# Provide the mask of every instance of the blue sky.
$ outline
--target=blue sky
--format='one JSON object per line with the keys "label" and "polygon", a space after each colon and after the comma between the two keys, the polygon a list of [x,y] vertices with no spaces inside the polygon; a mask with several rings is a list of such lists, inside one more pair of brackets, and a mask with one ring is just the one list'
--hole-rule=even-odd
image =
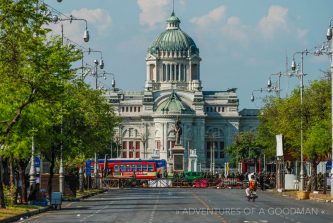
{"label": "blue sky", "polygon": [[[203,90],[225,90],[236,87],[240,101],[240,108],[259,108],[262,104],[260,99],[270,93],[254,91],[255,101],[251,102],[250,97],[253,90],[265,88],[270,74],[286,71],[286,55],[290,67],[292,54],[305,49],[312,50],[326,40],[325,36],[330,20],[333,16],[333,0],[275,0],[231,0],[227,1],[215,0],[175,0],[175,12],[181,21],[180,28],[191,36],[200,50],[201,61],[201,77]],[[160,32],[165,31],[166,21],[172,11],[172,0],[63,0],[61,4],[54,0],[44,0],[51,6],[66,15],[87,19],[91,40],[87,43],[83,43],[82,36],[84,28],[84,23],[75,21],[71,23],[64,21],[64,35],[84,47],[102,51],[105,64],[104,70],[115,75],[117,87],[126,90],[143,90],[146,73],[145,61],[147,49]],[[328,70],[330,62],[328,56],[321,56],[307,55],[304,59],[305,85],[315,79],[320,79],[323,75],[320,70]],[[285,96],[287,92],[299,86],[299,80],[295,77],[290,78],[281,77],[281,97]],[[84,60],[88,63],[92,64],[93,59],[98,59],[100,54],[93,53],[85,54]],[[52,25],[54,34],[60,34],[60,24]],[[107,87],[111,87],[111,77],[102,83]],[[300,63],[300,57],[296,54],[296,61]],[[277,80],[277,76],[272,76],[273,82]]]}

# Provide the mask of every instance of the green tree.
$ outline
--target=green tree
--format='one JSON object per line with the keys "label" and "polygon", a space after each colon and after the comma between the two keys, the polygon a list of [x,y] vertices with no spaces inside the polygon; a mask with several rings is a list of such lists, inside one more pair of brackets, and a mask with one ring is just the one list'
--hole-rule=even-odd
{"label": "green tree", "polygon": [[239,162],[242,160],[249,160],[247,161],[254,159],[255,161],[259,158],[262,148],[262,146],[258,144],[256,140],[256,136],[254,132],[240,132],[240,133],[236,135],[234,140],[232,144],[227,147],[226,152],[230,158],[230,162],[232,166],[234,166]]}
{"label": "green tree", "polygon": [[[47,16],[48,12],[46,6],[42,1],[34,0],[22,0],[18,1],[10,0],[4,0],[0,2],[0,89],[0,143],[11,150],[15,148],[19,149],[25,142],[25,138],[19,144],[17,137],[25,134],[19,131],[23,129],[17,125],[25,115],[29,113],[28,109],[33,104],[38,102],[40,106],[44,103],[58,100],[63,91],[61,83],[75,79],[75,74],[71,69],[71,62],[78,60],[81,55],[73,48],[63,47],[59,39],[48,40],[46,36],[49,30],[42,25],[48,24],[50,20]],[[3,179],[0,179],[0,203],[1,207],[5,207],[2,187]],[[2,155],[11,157],[14,152],[3,151]]]}
{"label": "green tree", "polygon": [[[303,104],[300,103],[300,93],[299,89],[294,90],[290,97],[284,99],[272,98],[267,102],[260,116],[260,120],[258,130],[258,140],[269,150],[275,154],[275,135],[279,134],[283,134],[284,138],[284,154],[296,159],[300,157],[301,139],[301,129],[303,132],[303,146],[305,158],[312,163],[312,169],[315,170],[319,161],[323,160],[330,150],[331,142],[330,131],[331,113],[330,108],[331,88],[330,81],[326,79],[312,81],[309,86],[305,87],[303,97]],[[311,180],[312,190],[316,188],[316,171],[313,170]],[[321,134],[323,135],[320,139],[316,138]],[[323,134],[325,130],[327,134]]]}

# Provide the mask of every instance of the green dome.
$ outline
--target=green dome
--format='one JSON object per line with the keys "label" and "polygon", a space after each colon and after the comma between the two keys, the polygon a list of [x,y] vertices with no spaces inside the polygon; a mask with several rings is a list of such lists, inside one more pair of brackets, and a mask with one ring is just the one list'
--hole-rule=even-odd
{"label": "green dome", "polygon": [[190,50],[190,55],[192,55],[196,53],[199,53],[199,49],[197,48],[195,43],[191,37],[180,29],[179,25],[180,21],[178,17],[173,12],[169,18],[167,20],[168,25],[167,29],[158,36],[151,45],[148,50],[149,53],[155,54],[159,51],[185,51]]}

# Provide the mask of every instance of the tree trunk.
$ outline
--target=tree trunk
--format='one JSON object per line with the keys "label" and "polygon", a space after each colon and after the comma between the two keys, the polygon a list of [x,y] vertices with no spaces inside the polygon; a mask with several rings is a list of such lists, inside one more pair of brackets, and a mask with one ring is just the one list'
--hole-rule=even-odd
{"label": "tree trunk", "polygon": [[3,173],[2,162],[2,158],[0,155],[0,208],[6,208],[5,201],[4,191],[3,188],[4,190],[3,185]]}
{"label": "tree trunk", "polygon": [[12,156],[10,156],[9,159],[9,174],[10,178],[9,176],[10,191],[11,195],[13,198],[13,204],[17,204],[17,192],[15,182],[15,177],[14,164],[14,160]]}
{"label": "tree trunk", "polygon": [[55,149],[53,148],[51,148],[51,152],[50,167],[50,173],[48,181],[48,187],[47,185],[49,199],[51,202],[52,196],[52,185],[54,172],[55,162],[55,157],[56,159],[55,153]]}
{"label": "tree trunk", "polygon": [[317,191],[318,190],[317,179],[317,160],[315,159],[313,159],[311,163],[311,169],[312,167],[311,174],[311,179],[310,177],[311,183],[311,192],[315,191],[313,190]]}
{"label": "tree trunk", "polygon": [[326,194],[327,192],[327,174],[325,171],[323,174],[323,194]]}
{"label": "tree trunk", "polygon": [[23,203],[27,203],[27,189],[26,185],[27,185],[25,172],[26,164],[22,159],[20,160],[19,161],[19,176],[21,184],[21,193],[22,201]]}

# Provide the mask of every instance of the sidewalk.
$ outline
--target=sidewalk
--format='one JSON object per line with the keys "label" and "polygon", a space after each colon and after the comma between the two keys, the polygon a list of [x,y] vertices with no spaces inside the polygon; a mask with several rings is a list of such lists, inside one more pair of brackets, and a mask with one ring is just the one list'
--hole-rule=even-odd
{"label": "sidewalk", "polygon": [[[18,214],[7,217],[3,219],[0,219],[0,223],[6,223],[18,221],[22,219],[22,220],[30,217],[34,215],[38,214],[51,210],[53,210],[53,208],[51,205],[46,207],[41,207],[38,209],[33,210]],[[101,193],[105,192],[107,190],[102,189],[98,191],[96,191],[86,192],[82,194],[83,195],[77,198],[69,198],[65,197],[61,200],[64,202],[62,203],[71,201],[73,202],[82,200],[95,195]]]}
{"label": "sidewalk", "polygon": [[[310,200],[314,200],[320,202],[322,202],[333,203],[333,198],[330,194],[330,192],[329,190],[327,194],[317,193],[310,193],[309,198],[310,196]],[[296,199],[298,199],[297,196],[297,191],[288,191],[278,192],[277,190],[273,189],[269,189],[261,192],[273,193],[279,195]]]}
{"label": "sidewalk", "polygon": [[0,220],[0,223],[6,223],[10,222],[19,221],[19,220],[28,218],[34,215],[42,213],[47,211],[53,208],[50,206],[47,207],[42,207],[38,209],[30,211],[28,211],[24,213],[14,215]]}

